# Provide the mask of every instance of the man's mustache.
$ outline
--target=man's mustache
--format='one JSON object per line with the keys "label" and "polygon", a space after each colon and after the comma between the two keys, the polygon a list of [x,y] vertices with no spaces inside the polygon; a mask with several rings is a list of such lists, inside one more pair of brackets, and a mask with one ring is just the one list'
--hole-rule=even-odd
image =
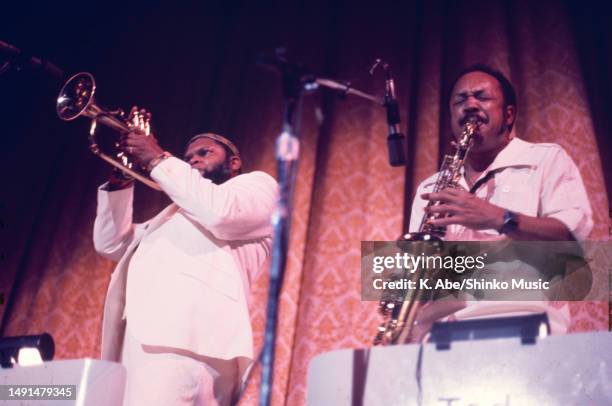
{"label": "man's mustache", "polygon": [[486,124],[489,122],[488,118],[477,113],[470,113],[462,117],[459,121],[459,125],[464,127],[466,123],[474,118],[475,122],[479,125]]}

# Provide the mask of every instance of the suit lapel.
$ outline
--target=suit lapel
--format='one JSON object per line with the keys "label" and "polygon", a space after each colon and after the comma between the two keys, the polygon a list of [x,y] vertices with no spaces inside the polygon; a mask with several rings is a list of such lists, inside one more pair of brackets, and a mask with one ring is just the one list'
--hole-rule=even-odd
{"label": "suit lapel", "polygon": [[142,237],[146,236],[158,228],[162,223],[163,225],[164,220],[174,214],[180,208],[176,204],[172,203],[163,210],[148,223]]}

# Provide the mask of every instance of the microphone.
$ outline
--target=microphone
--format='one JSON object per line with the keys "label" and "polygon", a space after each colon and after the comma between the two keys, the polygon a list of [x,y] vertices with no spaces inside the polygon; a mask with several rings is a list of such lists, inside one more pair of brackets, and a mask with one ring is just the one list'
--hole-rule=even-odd
{"label": "microphone", "polygon": [[59,78],[63,78],[64,76],[63,70],[52,63],[48,61],[25,53],[16,47],[0,40],[0,56],[7,56],[15,61],[19,67],[27,67],[36,69],[40,69],[53,76]]}
{"label": "microphone", "polygon": [[405,136],[401,133],[400,126],[400,120],[399,105],[395,96],[394,80],[392,79],[387,63],[382,66],[386,71],[384,104],[387,114],[388,134],[387,141],[389,161],[391,166],[402,166],[406,164],[405,147]]}
{"label": "microphone", "polygon": [[284,75],[288,75],[293,77],[300,78],[312,76],[312,74],[309,69],[299,62],[290,61],[288,57],[287,52],[284,48],[276,48],[273,53],[263,53],[258,56],[256,64],[265,69]]}

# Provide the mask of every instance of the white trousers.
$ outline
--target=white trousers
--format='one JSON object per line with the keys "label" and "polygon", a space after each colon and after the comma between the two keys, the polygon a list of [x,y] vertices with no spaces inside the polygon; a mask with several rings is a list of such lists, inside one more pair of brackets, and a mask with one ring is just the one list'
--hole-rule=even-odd
{"label": "white trousers", "polygon": [[127,325],[125,332],[122,354],[122,363],[127,371],[127,379],[124,400],[124,406],[175,406],[183,405],[196,406],[221,406],[230,405],[236,402],[239,388],[239,380],[237,364],[236,360],[222,360],[199,356],[184,350],[169,347],[144,345],[138,342],[131,334]]}

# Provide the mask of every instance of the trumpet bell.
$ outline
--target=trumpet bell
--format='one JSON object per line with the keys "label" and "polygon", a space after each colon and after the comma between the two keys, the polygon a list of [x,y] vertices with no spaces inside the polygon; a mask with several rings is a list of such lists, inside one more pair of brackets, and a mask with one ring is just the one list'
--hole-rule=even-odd
{"label": "trumpet bell", "polygon": [[[60,119],[67,121],[71,121],[79,117],[86,117],[91,119],[89,138],[90,150],[102,159],[116,168],[156,190],[161,191],[161,187],[133,164],[130,159],[122,150],[109,154],[102,151],[96,139],[96,129],[99,123],[121,133],[126,133],[135,127],[124,118],[122,109],[111,111],[104,109],[97,104],[94,99],[96,84],[93,76],[87,72],[80,72],[69,78],[62,88],[57,98],[56,111]],[[147,136],[149,129],[148,118],[144,123]]]}
{"label": "trumpet bell", "polygon": [[96,86],[94,77],[89,72],[82,72],[74,75],[65,83],[60,92],[57,99],[56,110],[58,115],[62,120],[69,121],[73,120],[84,114],[92,118],[93,114],[89,115],[85,113],[95,105],[93,97],[95,92]]}

